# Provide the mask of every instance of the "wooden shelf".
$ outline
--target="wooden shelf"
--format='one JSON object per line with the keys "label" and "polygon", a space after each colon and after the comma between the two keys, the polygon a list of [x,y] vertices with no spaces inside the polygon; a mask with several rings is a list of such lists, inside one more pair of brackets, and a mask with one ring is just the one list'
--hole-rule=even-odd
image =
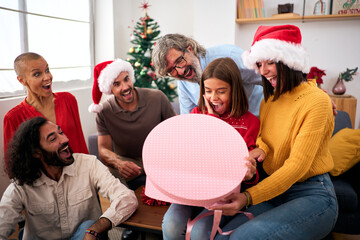
{"label": "wooden shelf", "polygon": [[354,128],[356,112],[357,99],[354,97],[350,95],[333,95],[331,94],[329,95],[336,105],[336,109],[344,111],[348,113],[350,117],[352,124],[352,128]]}
{"label": "wooden shelf", "polygon": [[360,19],[360,14],[347,14],[345,15],[317,15],[311,16],[313,15],[305,16],[291,16],[283,17],[279,16],[263,18],[250,18],[236,19],[236,23],[241,24],[257,23],[275,21],[282,21],[286,20],[286,21],[290,20],[299,21],[320,21],[343,20],[347,20]]}

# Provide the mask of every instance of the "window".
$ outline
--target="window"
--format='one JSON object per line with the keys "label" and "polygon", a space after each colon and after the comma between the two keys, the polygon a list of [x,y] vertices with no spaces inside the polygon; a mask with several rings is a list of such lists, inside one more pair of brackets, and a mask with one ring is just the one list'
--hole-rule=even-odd
{"label": "window", "polygon": [[53,77],[53,88],[55,92],[77,87],[91,86],[91,72],[93,61],[92,20],[91,12],[92,6],[92,0],[17,0],[0,0],[0,51],[1,55],[0,60],[0,98],[25,94],[25,90],[21,84],[16,80],[16,75],[13,69],[13,61],[21,53],[30,51],[35,52],[43,56],[48,63]]}

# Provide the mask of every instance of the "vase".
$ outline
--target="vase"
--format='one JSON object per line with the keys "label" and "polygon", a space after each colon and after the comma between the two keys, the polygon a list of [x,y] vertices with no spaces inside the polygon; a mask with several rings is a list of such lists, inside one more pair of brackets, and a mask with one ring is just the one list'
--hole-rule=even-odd
{"label": "vase", "polygon": [[340,78],[338,78],[338,79],[332,90],[332,92],[336,95],[341,95],[345,93],[346,92],[346,88],[344,82],[344,80]]}

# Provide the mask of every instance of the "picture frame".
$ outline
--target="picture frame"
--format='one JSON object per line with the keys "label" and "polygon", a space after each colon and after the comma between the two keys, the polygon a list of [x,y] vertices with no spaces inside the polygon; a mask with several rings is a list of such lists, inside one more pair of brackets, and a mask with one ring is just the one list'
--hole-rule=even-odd
{"label": "picture frame", "polygon": [[360,0],[332,0],[332,13],[330,14],[337,15],[356,14],[360,14]]}
{"label": "picture frame", "polygon": [[[310,16],[317,15],[313,13],[315,12],[314,11],[315,5],[318,1],[319,0],[306,0],[305,4],[304,15],[305,16]],[[324,6],[325,6],[324,15],[328,15],[331,14],[330,9],[332,5],[332,4],[331,0],[323,0]]]}

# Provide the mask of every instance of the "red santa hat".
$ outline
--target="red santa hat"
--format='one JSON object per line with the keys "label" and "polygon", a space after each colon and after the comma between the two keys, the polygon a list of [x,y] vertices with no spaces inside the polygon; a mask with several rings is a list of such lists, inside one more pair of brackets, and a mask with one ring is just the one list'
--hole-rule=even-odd
{"label": "red santa hat", "polygon": [[113,93],[111,91],[114,80],[118,77],[120,73],[124,71],[128,72],[130,80],[134,83],[135,81],[134,72],[133,68],[130,63],[121,59],[117,59],[114,61],[107,61],[97,64],[94,69],[94,82],[92,91],[92,95],[93,103],[89,107],[89,112],[97,113],[101,111],[103,107],[100,101],[103,93],[104,93],[109,95]]}
{"label": "red santa hat", "polygon": [[301,33],[298,27],[291,25],[283,25],[279,26],[260,26],[256,31],[250,51],[246,51],[241,55],[245,66],[250,69],[253,69],[259,73],[256,63],[263,60],[271,60],[276,62],[280,61],[292,69],[300,71],[304,73],[308,73],[310,69],[309,57],[307,52],[301,44]]}

